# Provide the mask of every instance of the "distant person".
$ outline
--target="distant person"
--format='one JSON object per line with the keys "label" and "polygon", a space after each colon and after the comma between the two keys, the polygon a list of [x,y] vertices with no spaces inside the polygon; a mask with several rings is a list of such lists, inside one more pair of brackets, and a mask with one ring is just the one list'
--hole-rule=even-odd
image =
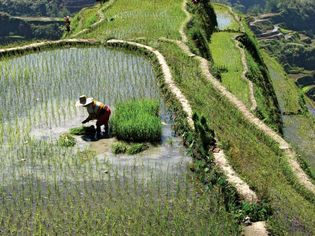
{"label": "distant person", "polygon": [[89,115],[82,123],[84,124],[92,120],[98,120],[96,121],[97,131],[97,137],[99,138],[101,135],[101,126],[104,125],[105,127],[105,135],[108,135],[109,129],[108,123],[111,114],[111,110],[109,106],[104,104],[101,102],[97,101],[90,97],[86,97],[85,95],[82,95],[76,103],[77,108],[78,107],[86,107],[89,114]]}
{"label": "distant person", "polygon": [[106,0],[96,0],[96,2],[100,2],[101,6],[105,1]]}
{"label": "distant person", "polygon": [[70,27],[71,21],[70,20],[70,16],[65,16],[64,19],[66,30],[68,33],[70,32],[71,28]]}

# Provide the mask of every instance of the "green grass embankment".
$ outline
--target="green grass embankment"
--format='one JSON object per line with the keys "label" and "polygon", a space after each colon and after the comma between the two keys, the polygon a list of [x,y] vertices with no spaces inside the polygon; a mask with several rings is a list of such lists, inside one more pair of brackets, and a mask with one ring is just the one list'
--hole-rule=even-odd
{"label": "green grass embankment", "polygon": [[89,27],[93,24],[97,22],[98,18],[98,14],[97,13],[100,8],[100,6],[98,3],[97,5],[87,8],[85,8],[82,10],[77,14],[75,16],[72,20],[71,25],[72,31],[71,29],[71,34],[75,34],[74,35],[85,29]]}
{"label": "green grass embankment", "polygon": [[94,29],[93,31],[85,35],[81,36],[85,38],[97,38],[103,40],[111,38],[124,39],[146,38],[157,39],[160,37],[165,37],[175,39],[181,39],[178,30],[185,16],[184,12],[178,11],[181,8],[182,2],[177,0],[171,3],[167,0],[153,1],[147,1],[135,0],[126,2],[125,0],[116,0],[110,8],[106,10],[105,17],[105,21]]}
{"label": "green grass embankment", "polygon": [[246,61],[248,69],[246,76],[247,79],[253,82],[254,95],[257,105],[255,112],[258,117],[275,130],[280,130],[280,118],[276,100],[273,92],[273,88],[268,86],[268,76],[261,59],[253,36],[250,30],[245,26],[246,22],[242,21],[226,6],[219,4],[214,4],[214,9],[215,9],[219,19],[223,20],[224,27],[221,26],[220,31],[213,34],[210,41],[209,46],[213,60],[212,73],[222,81],[223,85],[237,97],[250,109],[252,104],[250,98],[249,81],[243,80],[245,79],[241,77],[246,67],[242,64],[240,50],[236,47],[237,39],[241,42],[246,54]]}
{"label": "green grass embankment", "polygon": [[[158,3],[147,1],[137,1],[118,0],[106,13],[106,17],[113,18],[113,21],[106,21],[96,29],[83,37],[95,37],[101,41],[111,37],[122,39],[131,39],[139,37],[144,37],[147,44],[159,50],[165,57],[170,67],[174,78],[178,86],[189,100],[194,111],[204,115],[209,125],[214,129],[234,168],[241,176],[258,194],[262,198],[268,198],[274,212],[272,217],[268,220],[268,224],[273,234],[315,234],[315,220],[313,216],[315,211],[314,200],[306,200],[307,193],[299,190],[300,185],[296,183],[294,175],[289,171],[287,162],[282,158],[278,148],[271,140],[246,121],[237,109],[224,99],[201,74],[198,63],[192,58],[187,56],[175,44],[157,41],[159,37],[167,37],[173,39],[179,39],[178,28],[185,18],[181,9],[182,1],[176,0],[171,3],[164,0]],[[223,218],[218,214],[217,222],[222,222]],[[163,12],[164,17],[160,17]],[[213,194],[208,195],[212,198]]]}
{"label": "green grass embankment", "polygon": [[237,33],[222,32],[218,32],[213,34],[211,38],[211,42],[209,46],[213,58],[214,64],[214,68],[220,73],[218,74],[221,78],[221,81],[225,87],[240,99],[248,107],[252,106],[249,97],[249,91],[248,82],[242,79],[242,74],[244,69],[241,60],[241,55],[239,49],[236,47],[234,38],[239,34]]}
{"label": "green grass embankment", "polygon": [[[293,232],[291,228],[292,219],[299,221],[305,228],[296,230],[296,232],[314,232],[314,220],[311,216],[315,209],[314,204],[306,200],[291,184],[287,179],[293,177],[284,173],[288,167],[286,160],[282,159],[277,151],[276,145],[268,138],[254,127],[249,124],[238,111],[223,98],[204,78],[200,78],[199,66],[197,62],[193,61],[180,50],[169,44],[163,43],[158,48],[166,57],[168,64],[171,65],[173,75],[178,85],[189,99],[194,111],[204,115],[209,123],[210,127],[214,129],[219,140],[221,140],[221,145],[227,152],[230,162],[236,170],[243,178],[258,194],[260,198],[268,198],[275,214],[270,219],[269,223],[272,228],[272,232],[276,233]],[[175,68],[183,64],[187,65],[179,71]]]}
{"label": "green grass embankment", "polygon": [[283,118],[284,124],[284,136],[295,148],[301,156],[300,158],[303,163],[305,161],[311,174],[311,178],[315,176],[315,161],[314,157],[315,149],[315,141],[314,137],[315,133],[315,122],[305,107],[303,94],[299,90],[295,84],[293,79],[288,76],[280,64],[273,58],[263,51],[263,56],[267,65],[279,102],[282,113],[285,114]]}

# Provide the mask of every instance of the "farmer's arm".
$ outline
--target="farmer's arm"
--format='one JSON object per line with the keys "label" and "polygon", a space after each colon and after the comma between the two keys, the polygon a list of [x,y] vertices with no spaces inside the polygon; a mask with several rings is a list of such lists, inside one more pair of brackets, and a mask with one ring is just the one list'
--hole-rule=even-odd
{"label": "farmer's arm", "polygon": [[90,121],[91,119],[90,114],[83,122],[82,120],[82,124],[84,124]]}
{"label": "farmer's arm", "polygon": [[84,124],[92,120],[96,119],[95,114],[89,114],[89,116],[81,123]]}

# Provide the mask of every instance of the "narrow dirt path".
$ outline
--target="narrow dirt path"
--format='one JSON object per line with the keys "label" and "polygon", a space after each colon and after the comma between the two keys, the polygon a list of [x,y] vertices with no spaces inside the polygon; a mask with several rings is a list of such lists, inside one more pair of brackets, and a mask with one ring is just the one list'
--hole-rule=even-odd
{"label": "narrow dirt path", "polygon": [[75,38],[82,34],[86,33],[93,29],[94,29],[99,25],[105,20],[105,16],[103,12],[111,6],[116,0],[110,0],[109,2],[104,5],[106,6],[101,6],[97,13],[99,20],[87,28],[86,28],[75,34],[71,37]]}
{"label": "narrow dirt path", "polygon": [[243,234],[245,236],[265,236],[269,235],[267,230],[266,223],[267,222],[261,221],[259,222],[255,222],[248,226],[244,227]]}
{"label": "narrow dirt path", "polygon": [[[110,40],[106,42],[109,44],[126,44],[144,48],[149,51],[155,54],[158,60],[163,72],[165,79],[166,83],[169,85],[170,89],[180,102],[182,106],[184,111],[188,114],[188,121],[192,129],[194,127],[192,117],[192,109],[188,101],[177,87],[174,82],[172,78],[171,72],[164,57],[161,53],[154,49],[148,46],[137,43],[120,40]],[[218,153],[214,153],[215,162],[220,168],[227,177],[227,179],[232,185],[236,187],[241,198],[246,201],[253,203],[258,203],[258,198],[254,191],[252,191],[248,185],[241,179],[229,164],[222,149]],[[165,41],[177,44],[185,53],[189,53],[189,49],[187,45],[180,41],[164,38],[160,38],[161,41]],[[188,54],[193,56],[194,54]]]}
{"label": "narrow dirt path", "polygon": [[[252,203],[257,203],[258,199],[257,196],[254,191],[251,190],[247,183],[244,182],[237,174],[229,163],[225,155],[223,150],[219,150],[221,151],[217,153],[213,153],[216,165],[222,170],[228,181],[231,185],[235,186],[237,190],[240,197],[245,200]],[[162,38],[159,40],[171,42],[177,44],[178,47],[182,49],[183,52],[187,55],[191,57],[199,58],[199,57],[192,53],[187,45],[181,41]]]}
{"label": "narrow dirt path", "polygon": [[254,85],[252,81],[247,78],[247,75],[249,71],[247,62],[246,55],[245,51],[243,47],[241,47],[240,42],[235,38],[232,39],[236,42],[235,43],[236,46],[239,50],[241,55],[241,59],[243,66],[242,79],[246,81],[248,83],[249,87],[250,96],[251,108],[250,110],[253,112],[254,111],[257,109],[257,102],[255,96],[254,89]]}
{"label": "narrow dirt path", "polygon": [[[257,203],[258,199],[256,193],[250,189],[247,183],[242,180],[237,174],[228,161],[225,155],[223,150],[219,150],[221,151],[217,153],[213,153],[215,162],[218,167],[222,170],[228,181],[231,185],[235,186],[240,197],[245,200],[252,203]],[[180,28],[180,32],[182,39],[182,41],[171,40],[163,38],[161,39],[171,42],[176,43],[182,50],[187,56],[193,57],[199,60],[202,58],[192,53],[190,49],[186,44],[188,40],[186,35],[184,31],[186,25],[191,19],[191,15],[186,9],[187,0],[183,1],[182,9],[186,15],[186,19],[183,24]]]}
{"label": "narrow dirt path", "polygon": [[0,56],[17,53],[25,51],[28,51],[40,49],[41,47],[54,46],[68,44],[74,44],[78,43],[95,45],[100,43],[97,40],[93,39],[63,39],[61,40],[51,41],[47,41],[35,43],[27,45],[4,49],[0,49]]}
{"label": "narrow dirt path", "polygon": [[255,192],[251,190],[247,183],[242,180],[237,174],[229,163],[225,155],[223,150],[219,150],[221,151],[217,153],[213,153],[214,157],[214,161],[217,166],[222,170],[224,174],[227,178],[227,180],[230,184],[236,188],[239,195],[242,199],[251,203],[256,203],[258,202],[258,198]]}

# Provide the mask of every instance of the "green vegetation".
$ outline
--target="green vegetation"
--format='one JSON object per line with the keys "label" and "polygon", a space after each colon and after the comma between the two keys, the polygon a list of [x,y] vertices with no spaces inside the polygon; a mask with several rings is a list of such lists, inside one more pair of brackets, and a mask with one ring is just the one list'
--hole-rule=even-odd
{"label": "green vegetation", "polygon": [[296,86],[293,79],[288,76],[280,64],[273,58],[264,52],[263,55],[267,64],[279,102],[282,113],[286,115],[283,117],[284,125],[284,136],[295,148],[301,156],[300,158],[301,166],[304,166],[310,176],[315,176],[315,162],[314,158],[315,146],[315,141],[314,137],[315,129],[315,123],[312,117],[309,116],[305,104],[304,97]]}
{"label": "green vegetation", "polygon": [[82,135],[91,134],[95,134],[96,130],[94,126],[87,127],[85,126],[80,126],[82,127],[71,128],[69,131],[70,134],[73,135]]}
{"label": "green vegetation", "polygon": [[72,147],[76,145],[76,141],[74,137],[70,134],[68,133],[64,133],[66,134],[63,134],[59,137],[58,142],[57,142],[59,146],[64,147]]}
{"label": "green vegetation", "polygon": [[[210,127],[213,128],[220,142],[219,144],[226,152],[232,165],[242,177],[258,194],[260,198],[269,200],[274,213],[268,221],[272,233],[277,234],[282,234],[286,232],[293,232],[297,233],[314,232],[314,221],[312,215],[315,209],[314,204],[304,199],[306,195],[313,196],[308,192],[300,192],[300,187],[292,173],[287,171],[288,165],[286,161],[282,159],[278,147],[268,138],[245,120],[241,114],[214,89],[208,81],[200,77],[199,64],[187,56],[178,48],[171,44],[165,43],[161,43],[158,48],[166,57],[169,65],[171,65],[173,75],[177,83],[189,99],[193,107],[194,111],[204,115],[208,122]],[[290,219],[297,219],[303,227],[292,230]],[[175,70],[178,66],[182,70]],[[180,65],[187,65],[184,67],[180,67]],[[205,181],[209,181],[209,176]]]}
{"label": "green vegetation", "polygon": [[[314,223],[312,215],[315,210],[313,204],[304,199],[307,194],[296,182],[295,178],[288,168],[286,161],[280,158],[281,154],[277,146],[267,137],[247,122],[239,112],[231,105],[212,87],[210,83],[200,76],[199,64],[194,60],[184,54],[180,48],[173,44],[165,42],[156,42],[156,32],[151,35],[145,33],[146,43],[158,49],[165,57],[172,70],[172,74],[177,84],[183,92],[189,99],[194,111],[204,115],[208,122],[210,127],[213,128],[218,138],[221,142],[221,146],[228,152],[229,159],[233,166],[258,194],[262,198],[268,198],[271,206],[274,212],[273,216],[268,220],[272,233],[277,234],[285,234],[286,232],[297,233],[309,233],[314,232]],[[133,37],[128,37],[129,31],[123,26],[116,28],[116,37],[124,39],[128,39]],[[100,34],[94,34],[98,39],[103,40],[108,36],[110,31],[105,28],[103,32],[95,31]],[[299,222],[302,227],[292,228],[290,219],[294,219]],[[116,14],[120,14],[117,7],[111,7],[111,15],[115,8]],[[170,31],[166,30],[163,36],[166,37]],[[147,8],[143,7],[140,11],[146,12]],[[128,9],[131,12],[139,8]],[[136,24],[142,24],[141,19]],[[249,165],[252,171],[247,170]],[[92,31],[87,37],[93,35]],[[205,179],[206,183],[210,179]],[[120,4],[124,1],[119,1]]]}
{"label": "green vegetation", "polygon": [[267,64],[270,75],[271,76],[273,85],[277,94],[277,98],[279,102],[280,107],[283,112],[292,113],[298,113],[302,108],[300,104],[299,103],[300,93],[294,83],[294,81],[289,78],[286,74],[282,67],[275,59],[270,56],[265,52],[264,51],[263,56]]}
{"label": "green vegetation", "polygon": [[229,30],[240,31],[240,26],[236,19],[231,15],[227,6],[219,4],[213,4],[213,8],[214,8],[217,19],[219,29],[222,30]]}
{"label": "green vegetation", "polygon": [[84,9],[77,14],[75,16],[72,20],[71,25],[71,26],[74,30],[70,32],[74,34],[75,34],[89,27],[93,24],[97,22],[97,11],[99,10],[100,6],[101,5],[94,5],[96,6]]}
{"label": "green vegetation", "polygon": [[292,74],[297,67],[304,68],[308,70],[314,70],[315,60],[315,47],[301,42],[300,36],[295,39],[292,39],[291,42],[284,39],[280,40],[274,40],[266,42],[261,43],[262,47],[266,50],[271,54],[277,57],[278,59],[284,67],[287,72],[292,72]]}
{"label": "green vegetation", "polygon": [[128,143],[130,144],[123,142],[119,141],[114,143],[113,142],[112,148],[112,152],[115,154],[121,154],[126,153],[130,155],[134,155],[139,153],[149,148],[149,147],[147,144],[143,143]]}
{"label": "green vegetation", "polygon": [[0,13],[0,23],[1,27],[0,32],[0,44],[7,44],[19,41],[35,39],[59,39],[62,34],[62,30],[61,25],[63,25],[62,21],[55,20],[50,22],[41,21],[40,19],[32,21],[28,21],[23,18],[13,17],[5,13]]}
{"label": "green vegetation", "polygon": [[[217,32],[212,34],[209,46],[213,60],[212,70],[216,77],[220,79],[224,86],[241,100],[249,109],[252,105],[250,99],[249,82],[242,78],[242,74],[245,69],[241,60],[240,50],[236,46],[237,40],[244,44],[242,46],[246,52],[246,56],[248,67],[247,79],[251,80],[254,84],[254,93],[257,104],[256,115],[271,127],[276,130],[280,130],[281,123],[275,94],[274,94],[273,89],[269,82],[269,76],[267,70],[264,66],[264,63],[257,47],[257,43],[252,32],[247,28],[245,20],[239,23],[230,15],[229,8],[216,4],[218,9],[219,21],[220,23],[220,17],[227,15],[231,17],[230,23],[224,27],[230,28],[237,28],[238,30],[241,28],[240,24],[244,24],[245,32],[246,30],[245,36],[239,33],[229,32]],[[235,26],[237,23],[238,27]]]}
{"label": "green vegetation", "polygon": [[78,0],[74,1],[70,0],[56,0],[52,1],[46,0],[35,0],[37,1],[29,0],[0,0],[0,12],[6,12],[12,15],[17,16],[60,16],[62,17],[78,11],[82,8],[95,3],[95,0]]}
{"label": "green vegetation", "polygon": [[215,2],[228,3],[232,4],[232,6],[241,11],[250,13],[254,14],[276,12],[282,13],[274,19],[280,22],[282,22],[290,29],[301,31],[306,31],[310,34],[314,34],[315,30],[313,22],[315,21],[315,2],[312,0],[249,0],[244,0],[240,1],[234,0],[215,0]]}
{"label": "green vegetation", "polygon": [[115,154],[119,154],[126,153],[128,147],[127,143],[121,142],[115,142],[114,144],[113,142],[112,148],[112,152]]}
{"label": "green vegetation", "polygon": [[131,144],[127,151],[128,154],[133,155],[134,155],[143,151],[147,149],[148,149],[149,146],[145,144],[141,143],[134,143],[136,144]]}
{"label": "green vegetation", "polygon": [[[211,40],[209,47],[211,51],[214,64],[215,67],[222,70],[219,77],[221,81],[227,88],[229,90],[241,100],[242,100],[247,107],[250,107],[251,105],[249,98],[249,89],[248,82],[242,79],[242,74],[244,69],[241,61],[241,57],[239,49],[235,46],[235,38],[238,34],[237,33],[221,32],[217,32],[212,35]],[[224,45],[224,47],[221,46]]]}
{"label": "green vegetation", "polygon": [[129,141],[136,142],[156,142],[160,141],[161,137],[162,127],[161,122],[159,116],[159,102],[156,100],[137,100],[117,104],[115,108],[116,108],[111,122],[113,127],[113,132],[119,140]]}
{"label": "green vegetation", "polygon": [[215,16],[214,10],[211,4],[206,0],[201,0],[198,4],[192,5],[191,4],[187,6],[189,11],[193,13],[190,21],[187,25],[188,29],[187,34],[191,40],[188,41],[188,46],[191,48],[192,52],[203,57],[209,59],[207,60],[212,60],[208,45],[208,41],[217,25],[217,20]]}
{"label": "green vegetation", "polygon": [[[1,188],[1,194],[5,199],[6,208],[1,207],[0,211],[1,219],[2,234],[35,234],[39,235],[48,234],[87,234],[96,235],[105,234],[122,235],[127,232],[133,235],[170,235],[195,234],[202,235],[209,234],[218,235],[224,232],[231,235],[239,234],[240,230],[235,223],[235,219],[222,208],[222,201],[218,201],[220,194],[217,189],[213,189],[211,193],[206,193],[191,184],[191,178],[185,175],[181,176],[169,173],[161,174],[161,170],[152,171],[148,168],[150,174],[144,179],[134,168],[114,169],[107,174],[102,172],[92,172],[91,166],[95,161],[89,161],[82,165],[78,164],[77,169],[85,170],[80,178],[76,180],[65,180],[56,186],[53,182],[41,182],[33,177],[26,178],[22,183]],[[129,176],[124,178],[120,177],[119,173],[124,176]],[[15,194],[18,188],[20,194]],[[76,171],[74,168],[67,171]],[[94,180],[88,180],[93,176]],[[33,186],[33,182],[39,185]],[[36,207],[33,205],[36,200]],[[32,227],[28,227],[31,222]]]}
{"label": "green vegetation", "polygon": [[126,4],[125,0],[116,0],[114,4],[106,12],[106,17],[105,22],[89,33],[82,37],[91,38],[96,37],[103,40],[111,38],[127,38],[132,39],[140,37],[143,38],[153,38],[157,39],[160,37],[166,37],[175,39],[179,39],[180,37],[178,30],[185,16],[183,12],[177,10],[181,8],[182,1],[178,0],[173,1],[171,5],[168,0],[152,1],[132,0]]}

